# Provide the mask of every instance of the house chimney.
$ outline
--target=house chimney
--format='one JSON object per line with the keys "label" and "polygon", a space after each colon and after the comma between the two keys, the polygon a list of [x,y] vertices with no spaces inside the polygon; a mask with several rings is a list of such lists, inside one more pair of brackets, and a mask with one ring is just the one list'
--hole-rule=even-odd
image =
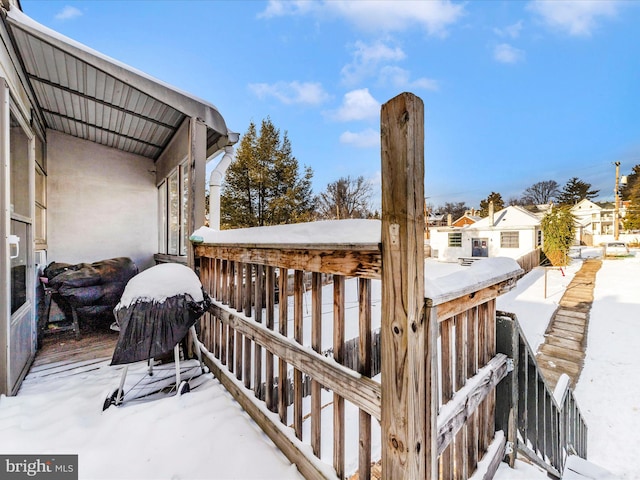
{"label": "house chimney", "polygon": [[489,221],[491,226],[494,226],[494,205],[493,201],[491,201],[489,202],[488,211]]}
{"label": "house chimney", "polygon": [[451,226],[452,224],[452,215],[450,212],[447,216],[447,226]]}

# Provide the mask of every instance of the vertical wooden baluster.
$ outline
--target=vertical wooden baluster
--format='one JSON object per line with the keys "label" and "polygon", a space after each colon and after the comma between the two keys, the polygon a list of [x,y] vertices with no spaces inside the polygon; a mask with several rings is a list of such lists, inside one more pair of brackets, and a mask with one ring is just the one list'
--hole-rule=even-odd
{"label": "vertical wooden baluster", "polygon": [[[311,337],[312,347],[315,352],[321,353],[322,349],[322,274],[314,272],[312,276],[312,333]],[[311,410],[312,414],[311,421],[311,444],[314,455],[319,458],[321,455],[321,427],[322,423],[321,398],[321,389],[322,385],[317,381],[313,380],[311,386]]]}
{"label": "vertical wooden baluster", "polygon": [[[270,330],[274,330],[275,308],[275,270],[273,266],[267,266],[265,273],[265,285],[266,327]],[[265,384],[265,399],[268,409],[272,411],[276,411],[276,404],[274,396],[274,355],[267,349],[265,360]]]}
{"label": "vertical wooden baluster", "polygon": [[[286,425],[287,423],[287,410],[289,398],[289,385],[287,375],[287,364],[283,359],[279,358],[278,365],[278,410],[281,422]],[[288,284],[288,270],[285,268],[279,268],[279,333],[286,337],[287,335],[288,311],[288,296],[287,292]]]}
{"label": "vertical wooden baluster", "polygon": [[[344,359],[344,342],[345,300],[344,295],[345,277],[341,275],[334,275],[333,279],[334,283],[333,296],[333,345],[334,359],[337,363],[342,364]],[[333,393],[333,427],[334,431],[333,448],[333,460],[334,468],[339,478],[343,478],[345,473],[345,455],[344,436],[345,432],[344,415],[344,400],[339,394]]]}
{"label": "vertical wooden baluster", "polygon": [[[245,266],[245,277],[244,300],[244,313],[247,318],[252,317],[252,309],[253,277],[252,273],[253,269],[253,265],[248,262]],[[251,388],[252,373],[251,369],[252,347],[252,343],[250,338],[245,336],[244,339],[244,349],[243,347],[244,359],[243,371],[244,377],[244,384],[247,389]]]}
{"label": "vertical wooden baluster", "polygon": [[[358,373],[371,378],[372,333],[371,330],[371,280],[367,279],[359,278],[358,283],[359,313],[359,333],[358,356]],[[358,469],[359,475],[359,480],[370,480],[371,476],[371,416],[363,410],[359,410],[359,465]]]}
{"label": "vertical wooden baluster", "polygon": [[[303,302],[304,286],[303,271],[299,270],[295,270],[294,275],[294,338],[301,346],[303,343]],[[302,379],[302,372],[295,368],[293,373],[294,389],[294,430],[297,438],[302,440],[302,420],[303,416],[302,405],[303,392]]]}
{"label": "vertical wooden baluster", "polygon": [[[241,313],[244,307],[243,302],[243,295],[245,291],[243,280],[244,268],[244,264],[238,261],[236,265],[234,286],[235,284],[235,309]],[[235,349],[234,353],[235,357],[235,370],[237,380],[242,380],[243,372],[243,335],[239,332],[234,332],[235,336]]]}
{"label": "vertical wooden baluster", "polygon": [[[255,305],[254,319],[258,323],[262,323],[263,312],[264,278],[264,269],[263,265],[256,265],[256,271],[254,299]],[[257,398],[265,400],[264,392],[262,389],[262,365],[263,351],[261,345],[256,343],[254,347],[254,392]]]}

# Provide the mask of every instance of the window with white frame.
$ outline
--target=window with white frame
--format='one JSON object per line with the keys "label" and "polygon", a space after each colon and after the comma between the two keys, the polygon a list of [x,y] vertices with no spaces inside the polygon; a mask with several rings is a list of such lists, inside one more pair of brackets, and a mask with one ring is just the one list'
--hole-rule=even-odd
{"label": "window with white frame", "polygon": [[185,256],[187,252],[188,229],[187,214],[188,188],[189,182],[187,165],[185,161],[173,170],[158,186],[158,195],[159,253],[173,255]]}
{"label": "window with white frame", "polygon": [[448,246],[451,247],[461,247],[462,245],[462,233],[449,233],[448,236]]}
{"label": "window with white frame", "polygon": [[501,232],[500,239],[501,244],[501,248],[519,248],[519,231],[507,231],[505,232]]}
{"label": "window with white frame", "polygon": [[47,183],[46,168],[46,161],[44,148],[44,144],[37,135],[35,138],[35,158],[36,162],[35,173],[35,238],[36,249],[47,249],[47,231],[46,227],[47,207],[46,184]]}

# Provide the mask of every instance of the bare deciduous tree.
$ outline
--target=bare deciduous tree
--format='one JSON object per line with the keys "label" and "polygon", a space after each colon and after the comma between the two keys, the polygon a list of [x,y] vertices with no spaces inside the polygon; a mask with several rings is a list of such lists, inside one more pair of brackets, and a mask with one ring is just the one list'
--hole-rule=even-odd
{"label": "bare deciduous tree", "polygon": [[549,203],[550,201],[554,201],[558,196],[560,192],[560,186],[555,180],[539,181],[528,188],[523,192],[522,200],[524,204],[533,205],[540,205]]}
{"label": "bare deciduous tree", "polygon": [[340,178],[340,179],[327,185],[325,191],[319,194],[316,199],[316,212],[318,217],[324,219],[370,218],[375,216],[370,207],[370,200],[372,192],[372,188],[362,175],[354,179],[349,176]]}

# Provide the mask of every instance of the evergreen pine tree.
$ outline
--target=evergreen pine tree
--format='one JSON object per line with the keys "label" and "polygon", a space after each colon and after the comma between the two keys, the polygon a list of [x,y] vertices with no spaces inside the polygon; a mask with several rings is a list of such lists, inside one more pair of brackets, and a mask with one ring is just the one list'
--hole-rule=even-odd
{"label": "evergreen pine tree", "polygon": [[541,224],[543,235],[543,251],[553,266],[566,266],[569,262],[569,252],[571,247],[575,241],[575,219],[570,210],[570,206],[559,206],[551,209],[543,218]]}
{"label": "evergreen pine tree", "polygon": [[480,210],[479,215],[482,217],[488,217],[489,205],[492,200],[493,201],[494,209],[494,213],[505,208],[504,200],[502,198],[500,193],[493,192],[485,199],[480,201]]}
{"label": "evergreen pine tree", "polygon": [[585,182],[580,180],[576,177],[572,177],[565,185],[557,197],[560,204],[563,205],[568,205],[572,206],[584,199],[592,199],[598,196],[599,190],[591,190],[591,184]]}
{"label": "evergreen pine tree", "polygon": [[268,117],[262,121],[260,131],[257,132],[255,123],[251,122],[236,151],[236,159],[227,170],[221,193],[221,228],[235,228],[305,222],[312,220],[314,208],[311,182],[313,174],[311,168],[305,167],[302,176],[299,172],[298,160],[292,155],[291,145],[286,132],[282,135]]}
{"label": "evergreen pine tree", "polygon": [[640,177],[640,164],[634,166],[631,173],[627,177],[627,185],[620,185],[620,192],[622,200],[630,200],[631,198],[632,192],[638,181]]}
{"label": "evergreen pine tree", "polygon": [[636,181],[628,192],[629,205],[624,218],[624,228],[631,231],[640,230],[640,182]]}

